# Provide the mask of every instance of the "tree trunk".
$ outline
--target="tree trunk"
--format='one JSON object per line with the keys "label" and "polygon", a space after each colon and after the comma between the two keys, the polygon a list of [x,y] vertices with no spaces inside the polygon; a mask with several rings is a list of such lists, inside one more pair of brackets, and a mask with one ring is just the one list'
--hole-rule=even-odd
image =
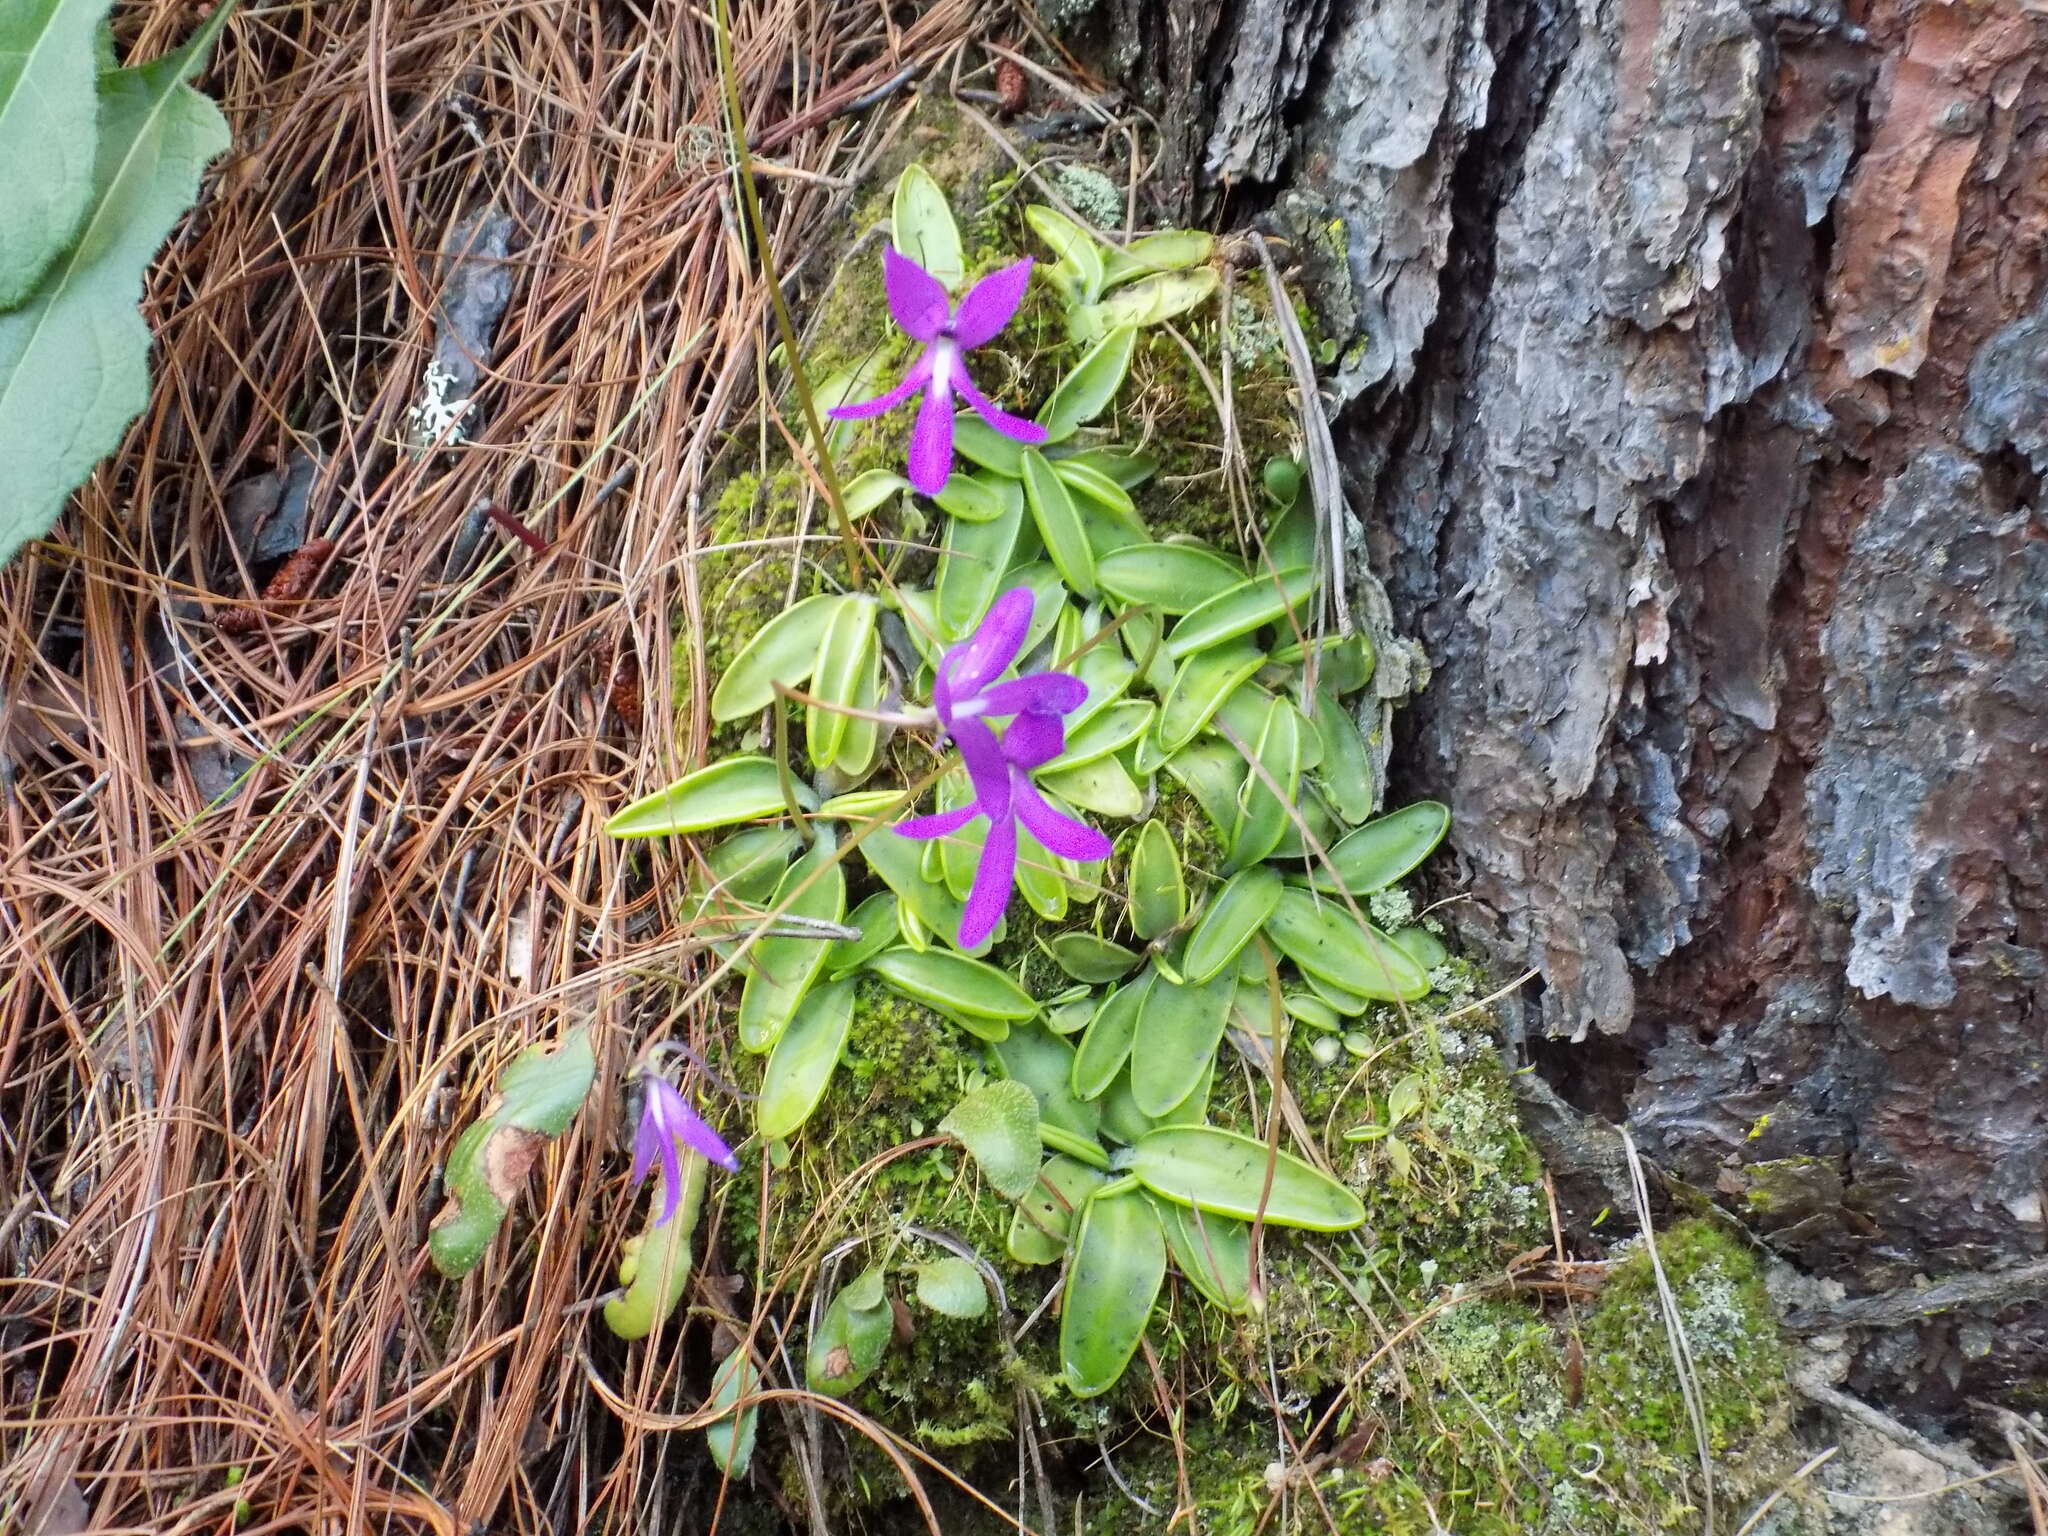
{"label": "tree trunk", "polygon": [[1181,202],[1288,234],[1341,351],[1331,403],[1356,509],[1402,626],[1427,648],[1435,679],[1398,725],[1397,788],[1451,803],[1465,926],[1507,972],[1537,972],[1520,996],[1520,1046],[1569,1101],[1626,1121],[1666,1172],[1707,1191],[1800,1265],[1864,1293],[1975,1271],[1977,1304],[1931,1317],[1908,1290],[1873,1306],[1896,1326],[1864,1335],[1859,1386],[1935,1412],[2048,1367],[2043,1208],[2047,1111],[2048,555],[2040,475],[2048,463],[2048,6],[2037,0],[1962,3],[1687,0],[1106,0],[1076,28],[1163,126],[1162,182]]}

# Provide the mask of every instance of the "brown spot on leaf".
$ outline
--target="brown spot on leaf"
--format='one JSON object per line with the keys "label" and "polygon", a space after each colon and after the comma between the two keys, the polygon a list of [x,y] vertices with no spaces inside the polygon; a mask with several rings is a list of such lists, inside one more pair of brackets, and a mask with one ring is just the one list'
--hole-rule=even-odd
{"label": "brown spot on leaf", "polygon": [[486,1182],[493,1195],[503,1204],[509,1205],[519,1192],[547,1139],[544,1135],[514,1127],[501,1127],[488,1137],[481,1151],[480,1160]]}

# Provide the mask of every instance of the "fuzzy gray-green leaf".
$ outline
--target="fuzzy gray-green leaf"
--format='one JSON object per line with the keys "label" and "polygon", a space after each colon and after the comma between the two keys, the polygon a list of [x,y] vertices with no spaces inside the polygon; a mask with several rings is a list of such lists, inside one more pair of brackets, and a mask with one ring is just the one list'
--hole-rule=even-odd
{"label": "fuzzy gray-green leaf", "polygon": [[989,1301],[987,1286],[979,1270],[965,1259],[950,1254],[914,1267],[917,1298],[924,1306],[944,1316],[962,1320],[971,1320],[986,1315]]}
{"label": "fuzzy gray-green leaf", "polygon": [[18,306],[33,289],[44,271],[72,242],[92,194],[96,136],[94,33],[108,11],[108,0],[9,0],[0,7],[0,158],[0,292],[0,311]]}
{"label": "fuzzy gray-green leaf", "polygon": [[1037,1102],[1027,1085],[1008,1079],[989,1083],[962,1098],[937,1128],[961,1143],[974,1158],[992,1187],[1008,1199],[1020,1199],[1035,1183],[1042,1153]]}
{"label": "fuzzy gray-green leaf", "polygon": [[[98,138],[89,191],[74,242],[48,265],[18,308],[0,314],[0,460],[8,478],[0,508],[0,562],[51,527],[70,493],[112,449],[148,400],[150,332],[136,306],[145,269],[197,192],[202,171],[231,142],[227,126],[215,104],[183,82],[199,68],[230,7],[222,4],[182,50],[146,65],[106,72],[98,80]],[[10,157],[28,153],[11,135],[4,153]],[[14,220],[17,209],[6,203],[0,219]]]}

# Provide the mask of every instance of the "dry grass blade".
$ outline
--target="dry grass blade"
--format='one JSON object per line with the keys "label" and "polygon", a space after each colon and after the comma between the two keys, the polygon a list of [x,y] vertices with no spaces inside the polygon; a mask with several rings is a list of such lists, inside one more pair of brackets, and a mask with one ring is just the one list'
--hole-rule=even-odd
{"label": "dry grass blade", "polygon": [[[738,232],[704,12],[678,0],[599,6],[506,6],[495,0],[336,0],[240,12],[205,84],[228,110],[236,145],[150,284],[160,381],[150,408],[53,537],[0,573],[0,1184],[21,1193],[0,1222],[0,1529],[82,1509],[95,1529],[222,1530],[240,1499],[272,1528],[546,1531],[641,1524],[668,1494],[662,1440],[610,1415],[585,1392],[575,1350],[612,1259],[583,1240],[617,1185],[604,1102],[563,1141],[517,1233],[466,1286],[431,1284],[421,1245],[447,1140],[504,1060],[575,1012],[617,1063],[634,1000],[629,964],[695,947],[599,828],[610,810],[690,766],[702,733],[664,708],[620,709],[622,677],[649,701],[692,695],[694,509],[710,452],[756,375],[767,296]],[[754,0],[735,18],[737,69],[783,270],[797,270],[844,174],[891,123],[856,104],[956,47],[971,12],[950,0],[895,30],[877,9]],[[508,301],[464,416],[420,414],[457,227],[487,207],[509,216]],[[157,56],[190,27],[190,7],[128,4],[115,13],[123,53]],[[252,626],[214,621],[258,602],[277,559],[318,537],[335,545],[316,587],[274,591]],[[682,1407],[691,1393],[676,1362],[641,1352],[626,1379],[634,1401]],[[440,448],[407,447],[423,420]]]}

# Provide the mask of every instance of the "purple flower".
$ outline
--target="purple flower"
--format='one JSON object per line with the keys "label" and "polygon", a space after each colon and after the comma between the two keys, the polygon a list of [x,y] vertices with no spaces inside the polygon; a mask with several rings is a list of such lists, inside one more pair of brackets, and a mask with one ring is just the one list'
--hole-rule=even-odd
{"label": "purple flower", "polygon": [[685,1146],[730,1172],[738,1171],[738,1161],[726,1143],[711,1129],[667,1079],[651,1072],[644,1076],[644,1103],[636,1131],[631,1182],[637,1186],[658,1161],[662,1170],[664,1199],[657,1227],[671,1221],[680,1203],[682,1187],[681,1149]]}
{"label": "purple flower", "polygon": [[1012,318],[1026,290],[1033,259],[1027,257],[980,280],[954,310],[942,282],[891,246],[883,254],[887,302],[897,325],[915,340],[926,344],[925,350],[893,389],[871,400],[839,406],[827,414],[842,421],[875,417],[923,393],[908,456],[908,478],[920,494],[937,495],[951,471],[956,390],[993,429],[1026,444],[1044,442],[1046,428],[998,409],[978,390],[967,370],[964,354],[994,338]]}
{"label": "purple flower", "polygon": [[[1081,861],[1108,858],[1112,844],[1102,833],[1052,808],[1033,784],[1029,772],[1064,751],[1064,717],[1085,702],[1088,685],[1070,673],[1041,672],[1000,683],[993,680],[1014,661],[1028,630],[1035,598],[1029,588],[1017,588],[998,599],[973,635],[944,654],[934,675],[934,706],[942,726],[958,745],[974,791],[974,800],[959,809],[906,819],[893,829],[900,835],[921,840],[951,835],[978,815],[988,817],[989,830],[957,938],[963,949],[983,944],[1002,917],[1014,887],[1019,821],[1052,854]],[[999,740],[987,719],[1014,716]]]}

